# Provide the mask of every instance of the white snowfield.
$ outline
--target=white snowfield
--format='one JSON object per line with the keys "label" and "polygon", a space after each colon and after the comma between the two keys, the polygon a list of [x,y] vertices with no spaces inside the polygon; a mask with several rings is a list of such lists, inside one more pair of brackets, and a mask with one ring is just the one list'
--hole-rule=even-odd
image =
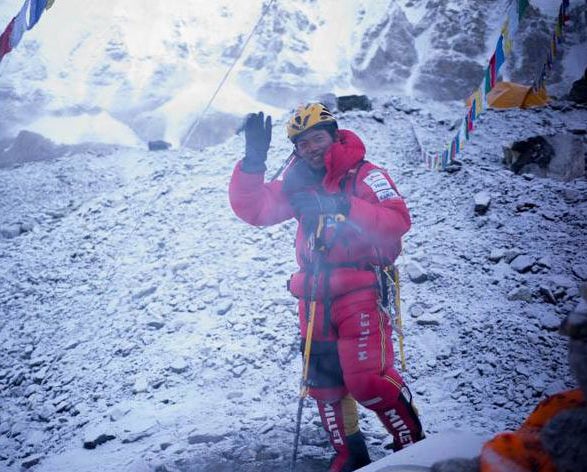
{"label": "white snowfield", "polygon": [[446,431],[432,435],[408,448],[386,457],[359,470],[363,472],[427,472],[435,462],[458,457],[459,458],[470,459],[479,455],[483,444],[488,438],[476,434],[459,431]]}
{"label": "white snowfield", "polygon": [[[82,154],[0,170],[0,420],[0,470],[71,471],[269,471],[289,468],[301,367],[295,301],[286,290],[285,282],[294,270],[294,222],[261,229],[248,226],[234,216],[228,204],[227,188],[232,168],[244,151],[244,139],[239,135],[221,145],[201,151],[148,152],[137,148],[121,148],[110,155]],[[573,386],[567,367],[565,341],[555,332],[559,322],[577,301],[577,283],[587,277],[586,260],[587,183],[584,178],[566,182],[515,175],[502,166],[502,144],[536,135],[568,133],[584,140],[587,110],[562,103],[541,110],[486,112],[464,151],[462,170],[453,174],[430,172],[411,161],[417,156],[414,129],[431,149],[442,146],[452,133],[448,126],[458,109],[427,109],[425,102],[388,97],[376,103],[373,112],[349,112],[338,116],[341,127],[355,130],[366,142],[368,159],[387,167],[404,196],[413,218],[400,261],[407,368],[404,376],[413,393],[430,442],[441,431],[459,430],[486,437],[517,426],[546,394]],[[318,471],[326,469],[331,452],[313,403],[307,401],[302,420],[298,470]],[[390,439],[369,410],[360,409],[361,423],[373,460],[386,456]],[[290,153],[282,120],[276,120],[269,161],[269,176]],[[474,212],[474,195],[481,191],[489,193],[490,207],[483,217]],[[426,280],[416,284],[408,275],[419,268]]]}

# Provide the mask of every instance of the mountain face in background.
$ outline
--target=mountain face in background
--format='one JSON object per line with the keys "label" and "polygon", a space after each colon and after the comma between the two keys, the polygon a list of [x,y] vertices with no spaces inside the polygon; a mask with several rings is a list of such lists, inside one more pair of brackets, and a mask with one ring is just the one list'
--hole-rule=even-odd
{"label": "mountain face in background", "polygon": [[[509,0],[465,0],[457,2],[426,0],[307,0],[292,2],[209,2],[178,0],[145,4],[137,0],[101,2],[58,1],[0,64],[0,99],[4,108],[0,121],[0,138],[12,138],[22,129],[32,130],[63,143],[97,141],[133,145],[152,139],[164,139],[178,145],[196,122],[197,129],[188,144],[194,147],[220,142],[236,130],[243,114],[258,108],[277,114],[323,93],[365,93],[372,96],[389,92],[443,101],[465,99],[480,83],[483,71],[498,36]],[[530,6],[517,35],[510,70],[505,72],[516,80],[529,84],[544,56],[557,5],[541,0]],[[0,20],[4,25],[19,10],[21,1],[11,0],[0,5]],[[200,116],[231,64],[239,60],[205,118]],[[240,52],[262,11],[266,11],[241,57]],[[551,76],[555,82],[563,79],[565,67],[560,65]],[[580,29],[580,22],[571,22],[570,28]],[[586,41],[577,34],[573,42]],[[578,0],[572,3],[578,14]]]}

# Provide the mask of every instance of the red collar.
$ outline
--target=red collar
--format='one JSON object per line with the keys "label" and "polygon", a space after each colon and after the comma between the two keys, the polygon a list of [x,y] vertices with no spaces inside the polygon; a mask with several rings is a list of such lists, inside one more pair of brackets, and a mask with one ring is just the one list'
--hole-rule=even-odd
{"label": "red collar", "polygon": [[366,150],[362,140],[353,132],[349,130],[338,130],[339,138],[329,149],[326,153],[324,158],[326,174],[323,180],[324,189],[330,192],[338,192],[341,179],[364,158]]}

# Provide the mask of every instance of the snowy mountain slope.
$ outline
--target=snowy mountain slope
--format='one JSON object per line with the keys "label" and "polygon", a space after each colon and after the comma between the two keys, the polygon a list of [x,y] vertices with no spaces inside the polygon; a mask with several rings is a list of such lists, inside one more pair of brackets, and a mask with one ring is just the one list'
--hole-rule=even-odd
{"label": "snowy mountain slope", "polygon": [[[14,239],[0,239],[0,343],[2,350],[0,365],[0,468],[17,471],[22,464],[44,471],[146,470],[265,471],[286,468],[291,453],[300,368],[296,307],[284,284],[294,267],[293,223],[257,230],[235,219],[227,202],[227,185],[232,167],[243,151],[243,139],[236,136],[224,144],[201,151],[150,153],[129,149],[107,156],[79,155],[0,171],[0,227],[27,221],[33,229]],[[587,213],[587,182],[583,179],[567,183],[516,176],[500,167],[500,146],[514,139],[584,128],[587,112],[581,108],[488,112],[481,120],[474,138],[465,149],[463,170],[455,174],[429,172],[409,161],[417,154],[413,128],[426,131],[428,141],[445,141],[451,110],[438,110],[438,117],[419,110],[425,102],[394,97],[381,101],[372,113],[354,112],[339,116],[341,126],[356,130],[366,141],[369,158],[388,167],[406,198],[415,224],[405,241],[405,259],[400,260],[408,368],[406,378],[415,393],[427,432],[461,428],[485,435],[516,426],[545,394],[571,385],[565,357],[565,342],[552,330],[577,299],[576,283],[585,276],[585,224]],[[304,412],[300,453],[301,470],[324,470],[329,453],[325,436],[319,432],[317,411],[309,402]],[[383,456],[388,439],[373,415],[363,409],[361,423],[374,458]],[[270,174],[290,152],[281,121],[277,121],[270,156]],[[487,216],[474,215],[472,196],[478,190],[489,191],[493,200]],[[534,260],[530,273],[517,273],[507,261],[519,252]],[[428,273],[428,281],[416,285],[407,275],[407,265],[416,262]],[[541,286],[556,294],[556,305],[544,303]]]}
{"label": "snowy mountain slope", "polygon": [[[179,145],[195,121],[201,123],[188,145],[194,149],[226,140],[239,125],[240,117],[252,109],[270,108],[276,115],[299,102],[326,92],[382,94],[397,93],[447,100],[463,100],[479,85],[483,71],[499,34],[507,0],[494,0],[454,2],[391,0],[273,2],[235,68],[205,118],[200,115],[228,69],[238,55],[267,2],[203,2],[199,0],[144,3],[137,0],[100,2],[60,0],[44,15],[34,29],[26,33],[20,46],[4,58],[0,67],[0,99],[4,108],[0,118],[0,138],[15,137],[20,129],[34,130],[61,143],[81,142],[87,139],[125,145],[160,138]],[[520,32],[511,77],[529,84],[544,54],[555,11],[549,2],[539,1],[536,8],[530,8]],[[584,67],[585,37],[574,40],[564,67],[578,78]],[[0,24],[6,24],[20,7],[21,1],[11,0],[0,4]],[[582,2],[572,0],[573,10],[579,14]],[[552,79],[558,82],[562,74],[558,68]],[[78,121],[76,127],[70,124],[72,117]]]}

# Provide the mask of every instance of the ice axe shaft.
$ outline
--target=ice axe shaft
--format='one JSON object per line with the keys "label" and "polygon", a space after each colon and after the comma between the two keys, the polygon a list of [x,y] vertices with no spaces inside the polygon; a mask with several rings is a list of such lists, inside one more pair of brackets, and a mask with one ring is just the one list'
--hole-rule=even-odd
{"label": "ice axe shaft", "polygon": [[[300,432],[304,398],[308,395],[308,388],[307,383],[314,326],[316,311],[316,298],[318,289],[321,255],[320,251],[323,247],[316,245],[313,252],[317,256],[314,262],[313,275],[308,322],[308,326],[306,332],[306,339],[304,347],[304,354],[303,356],[304,362],[296,420],[296,424],[291,465],[291,472],[295,471]],[[318,243],[324,226],[324,216],[320,214],[319,220],[315,234],[315,242]]]}
{"label": "ice axe shaft", "polygon": [[284,170],[291,162],[296,156],[296,154],[295,149],[290,155],[271,178],[270,181],[271,182],[275,181],[281,174]]}
{"label": "ice axe shaft", "polygon": [[399,342],[399,348],[401,363],[402,371],[406,372],[406,362],[404,348],[404,341],[401,311],[400,284],[398,266],[394,266],[393,277],[393,281],[395,285],[395,298],[394,300],[396,316],[396,320],[398,328]]}

